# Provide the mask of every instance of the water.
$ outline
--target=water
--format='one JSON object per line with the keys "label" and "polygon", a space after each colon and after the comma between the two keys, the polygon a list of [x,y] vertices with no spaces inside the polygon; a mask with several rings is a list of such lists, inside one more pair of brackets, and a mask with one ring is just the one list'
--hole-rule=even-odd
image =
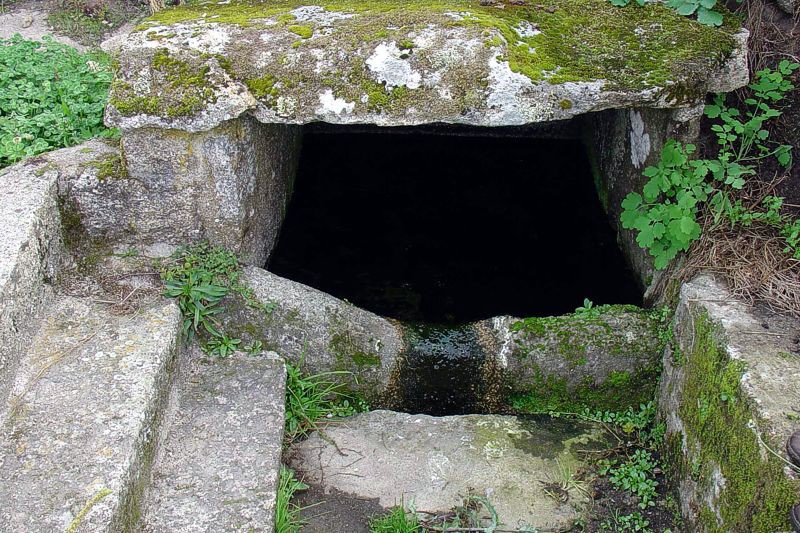
{"label": "water", "polygon": [[475,329],[469,326],[452,327],[424,325],[407,327],[409,347],[398,382],[402,397],[402,411],[412,413],[423,413],[437,416],[476,413],[481,411],[480,399],[482,395],[482,375],[481,370],[485,357],[479,345]]}

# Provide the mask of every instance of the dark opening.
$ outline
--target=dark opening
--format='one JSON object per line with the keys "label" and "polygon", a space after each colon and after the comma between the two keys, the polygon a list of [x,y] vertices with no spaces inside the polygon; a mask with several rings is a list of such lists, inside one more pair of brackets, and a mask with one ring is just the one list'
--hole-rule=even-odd
{"label": "dark opening", "polygon": [[413,133],[357,132],[340,127],[335,133],[306,133],[295,189],[280,239],[268,267],[272,272],[319,289],[378,314],[410,322],[458,324],[499,315],[542,316],[571,312],[587,298],[597,303],[641,303],[641,293],[624,260],[596,194],[585,150],[579,141],[509,137],[455,136]]}

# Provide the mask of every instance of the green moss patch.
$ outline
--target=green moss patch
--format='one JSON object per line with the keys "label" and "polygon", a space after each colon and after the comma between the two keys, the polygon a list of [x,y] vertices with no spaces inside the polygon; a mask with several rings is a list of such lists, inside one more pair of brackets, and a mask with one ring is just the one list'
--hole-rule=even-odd
{"label": "green moss patch", "polygon": [[[698,514],[702,529],[709,532],[745,531],[756,533],[768,533],[791,530],[788,521],[789,510],[800,498],[800,484],[787,478],[783,471],[783,464],[762,447],[751,425],[754,415],[754,409],[746,395],[742,393],[740,383],[744,369],[741,362],[730,359],[718,340],[720,336],[704,312],[695,318],[693,352],[684,355],[685,380],[679,414],[684,426],[686,438],[690,451],[689,460],[684,456],[680,435],[676,434],[668,441],[667,452],[678,478],[692,478],[701,485],[710,483],[712,470],[718,468],[725,480],[719,496],[719,518],[715,511],[706,507]],[[780,449],[784,443],[769,443],[773,449]]]}
{"label": "green moss patch", "polygon": [[[297,1],[275,0],[262,2],[240,1],[222,5],[199,4],[179,6],[161,11],[140,25],[139,30],[148,31],[155,26],[202,21],[258,28],[273,32],[266,22],[280,22],[278,26],[303,38],[325,39],[341,49],[392,39],[403,48],[416,50],[409,32],[424,29],[431,23],[442,27],[465,27],[482,36],[488,47],[498,47],[514,72],[520,72],[534,81],[547,80],[552,83],[579,81],[606,80],[608,89],[640,89],[662,85],[671,80],[676,80],[691,69],[708,68],[728,55],[734,47],[733,33],[739,26],[731,15],[727,14],[722,28],[710,28],[678,14],[658,2],[644,6],[615,7],[606,0],[544,0],[524,6],[506,5],[504,9],[481,5],[478,0],[378,0],[367,2],[348,0],[326,0],[317,4],[328,10],[358,15],[335,23],[336,31],[330,36],[316,36],[314,23],[296,24],[290,11],[304,4]],[[538,30],[535,35],[521,36],[517,30],[523,23]]]}
{"label": "green moss patch", "polygon": [[142,113],[172,118],[193,115],[215,101],[216,97],[210,75],[210,66],[204,63],[209,57],[201,56],[184,59],[173,56],[166,48],[160,48],[152,55],[151,66],[152,74],[159,84],[151,88],[149,94],[139,94],[130,83],[118,78],[112,84],[112,93],[109,101],[121,114],[129,116]]}

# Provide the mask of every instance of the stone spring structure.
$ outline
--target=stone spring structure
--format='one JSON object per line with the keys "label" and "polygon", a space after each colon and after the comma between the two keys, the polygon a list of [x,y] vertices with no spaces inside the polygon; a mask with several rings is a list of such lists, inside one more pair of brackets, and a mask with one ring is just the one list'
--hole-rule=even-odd
{"label": "stone spring structure", "polygon": [[[272,529],[283,420],[284,367],[274,355],[213,362],[183,348],[177,306],[158,297],[158,285],[139,272],[141,264],[111,255],[133,248],[146,256],[202,239],[235,251],[249,266],[242,277],[260,301],[278,303],[273,321],[254,319],[246,308],[231,306],[229,326],[270,341],[282,357],[295,358],[308,346],[313,370],[353,370],[369,394],[386,394],[402,360],[405,333],[396,323],[262,270],[274,247],[291,193],[305,124],[321,121],[342,125],[412,126],[447,130],[450,124],[484,128],[513,127],[516,135],[580,137],[591,155],[598,192],[611,220],[616,222],[621,198],[642,185],[641,169],[654,161],[667,138],[695,139],[706,93],[730,91],[747,83],[746,33],[729,20],[720,28],[704,27],[657,4],[621,11],[603,0],[568,0],[519,6],[463,0],[299,3],[283,0],[267,2],[204,2],[162,11],[138,26],[121,49],[106,121],[122,130],[119,148],[94,141],[29,160],[0,173],[0,226],[10,229],[0,243],[0,415],[4,424],[0,449],[0,518],[8,531],[165,531],[214,531],[241,526],[264,532]],[[793,427],[788,418],[797,396],[775,394],[775,387],[800,376],[790,321],[775,323],[767,344],[747,341],[762,324],[736,302],[718,285],[704,278],[683,287],[674,331],[682,356],[666,353],[661,395],[673,461],[678,466],[683,515],[701,530],[769,531],[793,496],[793,475],[769,454]],[[630,345],[596,343],[585,347],[585,369],[566,364],[557,347],[559,320],[524,333],[512,330],[513,318],[499,317],[473,326],[497,369],[521,383],[538,374],[602,381],[614,371],[653,368],[661,346],[645,334],[650,319],[624,311],[607,325],[579,324],[592,337],[609,327]],[[368,444],[380,428],[419,424],[444,437],[453,431],[481,450],[477,460],[495,462],[487,477],[533,465],[532,483],[569,461],[571,444],[593,442],[597,427],[533,431],[511,417],[435,419],[379,412],[363,415],[339,432],[341,439]],[[745,466],[722,454],[691,406],[718,393],[714,384],[692,382],[692,364],[737,370],[740,359],[756,370],[732,382],[741,408],[729,422],[741,450],[755,450]],[[619,229],[620,243],[651,300],[658,297],[650,263],[628,232]],[[473,455],[462,450],[438,450],[434,466],[459,463],[459,473],[438,469],[437,483],[459,482]],[[312,479],[324,478],[324,468],[346,469],[318,436],[295,453],[333,458],[333,467],[300,462]],[[541,501],[542,527],[562,527],[578,516],[576,509]],[[348,486],[344,488],[391,503],[391,487]],[[544,434],[551,447],[532,458],[518,451]],[[153,296],[139,301],[134,312],[120,313],[119,306],[136,292]],[[76,260],[94,273],[75,284],[72,267]],[[754,497],[765,498],[765,507],[739,512]],[[508,514],[529,519],[529,509],[509,508]],[[418,460],[400,446],[406,465]]]}

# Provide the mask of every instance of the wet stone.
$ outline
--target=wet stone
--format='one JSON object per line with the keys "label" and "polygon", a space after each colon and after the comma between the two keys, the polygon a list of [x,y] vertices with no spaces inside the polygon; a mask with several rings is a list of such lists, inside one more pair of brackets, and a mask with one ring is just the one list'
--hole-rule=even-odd
{"label": "wet stone", "polygon": [[[316,432],[307,440],[294,445],[290,453],[290,464],[301,473],[306,481],[323,493],[346,494],[355,499],[377,498],[378,504],[385,508],[413,501],[417,509],[434,512],[447,510],[460,504],[469,491],[489,498],[505,526],[515,528],[530,526],[541,529],[558,530],[569,526],[579,519],[587,499],[579,473],[584,464],[578,450],[599,449],[610,445],[601,427],[590,423],[551,419],[547,417],[524,418],[494,415],[471,415],[438,417],[382,411],[372,411],[325,428],[325,437]],[[565,487],[558,497],[553,496],[553,487]],[[330,533],[344,533],[332,528]]]}

